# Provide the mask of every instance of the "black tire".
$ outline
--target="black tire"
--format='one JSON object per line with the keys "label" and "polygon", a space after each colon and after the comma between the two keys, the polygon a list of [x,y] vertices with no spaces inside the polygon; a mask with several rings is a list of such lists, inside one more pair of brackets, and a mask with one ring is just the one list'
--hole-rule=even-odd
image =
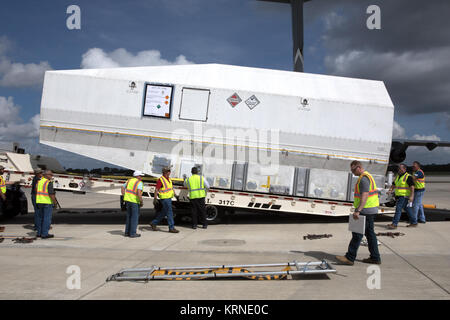
{"label": "black tire", "polygon": [[219,208],[213,205],[206,205],[206,219],[208,222],[208,224],[218,224],[222,221],[224,213],[222,208]]}
{"label": "black tire", "polygon": [[28,206],[26,196],[20,188],[20,186],[15,186],[15,185],[8,189],[5,195],[6,197],[6,201],[2,201],[2,208],[3,216],[7,218],[12,218],[20,214],[28,214]]}

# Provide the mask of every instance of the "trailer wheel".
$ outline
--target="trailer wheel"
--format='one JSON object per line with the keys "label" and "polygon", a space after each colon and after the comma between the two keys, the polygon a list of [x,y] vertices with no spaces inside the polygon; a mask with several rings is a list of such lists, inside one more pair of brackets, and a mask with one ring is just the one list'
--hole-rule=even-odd
{"label": "trailer wheel", "polygon": [[206,205],[206,219],[208,222],[208,224],[217,224],[221,222],[223,215],[223,210],[221,210],[215,206],[211,205]]}
{"label": "trailer wheel", "polygon": [[27,200],[25,195],[19,186],[15,185],[7,189],[6,196],[6,200],[4,203],[2,200],[2,208],[3,216],[7,218],[12,218],[20,214],[28,214],[28,205]]}

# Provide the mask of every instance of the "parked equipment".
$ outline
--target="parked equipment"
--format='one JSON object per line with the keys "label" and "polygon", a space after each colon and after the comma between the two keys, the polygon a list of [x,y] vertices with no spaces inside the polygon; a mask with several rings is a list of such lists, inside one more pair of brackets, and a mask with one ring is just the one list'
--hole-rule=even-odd
{"label": "parked equipment", "polygon": [[[153,266],[149,268],[124,269],[117,273],[108,277],[106,281],[138,281],[161,280],[193,280],[212,279],[235,278],[240,278],[256,280],[277,280],[288,279],[288,276],[317,274],[336,273],[336,270],[331,267],[327,261],[323,260],[319,262],[297,262],[265,264],[229,265],[179,267],[161,267]],[[260,268],[272,268],[274,267],[284,267],[283,271],[259,271]]]}

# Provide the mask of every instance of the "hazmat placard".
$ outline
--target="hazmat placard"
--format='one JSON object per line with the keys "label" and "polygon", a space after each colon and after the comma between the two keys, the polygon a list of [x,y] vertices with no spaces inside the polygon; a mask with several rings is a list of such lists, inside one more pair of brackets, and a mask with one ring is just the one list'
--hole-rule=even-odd
{"label": "hazmat placard", "polygon": [[242,101],[242,100],[237,93],[234,93],[234,94],[230,96],[227,100],[228,102],[233,108]]}
{"label": "hazmat placard", "polygon": [[249,108],[251,110],[259,104],[261,102],[258,99],[255,95],[253,95],[245,101],[245,103]]}
{"label": "hazmat placard", "polygon": [[164,85],[146,84],[145,93],[144,103],[144,107],[143,116],[151,116],[165,118],[170,118],[173,86],[169,85]]}

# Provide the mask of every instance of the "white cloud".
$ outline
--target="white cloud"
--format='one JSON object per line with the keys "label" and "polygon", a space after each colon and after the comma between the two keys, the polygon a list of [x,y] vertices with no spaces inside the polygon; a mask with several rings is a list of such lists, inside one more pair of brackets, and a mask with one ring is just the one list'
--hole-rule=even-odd
{"label": "white cloud", "polygon": [[427,135],[414,134],[412,137],[413,140],[435,141],[439,141],[442,139],[436,135],[432,135],[426,136]]}
{"label": "white cloud", "polygon": [[395,121],[394,120],[393,129],[393,139],[405,139],[407,138],[405,130],[402,126]]}
{"label": "white cloud", "polygon": [[19,116],[20,106],[15,105],[12,97],[7,98],[0,96],[0,114],[2,115],[0,118],[0,141],[4,142],[7,141],[11,142],[16,141],[21,141],[35,138],[39,136],[39,129],[40,115],[38,114],[32,117],[28,122],[24,122]]}
{"label": "white cloud", "polygon": [[48,62],[41,62],[38,64],[32,63],[28,64],[18,63],[13,63],[5,58],[0,58],[0,74],[1,78],[0,83],[1,86],[10,87],[24,87],[37,86],[42,84],[44,77],[45,71],[52,69]]}
{"label": "white cloud", "polygon": [[[450,148],[446,147],[438,147],[430,152],[425,146],[409,146],[406,152],[406,162],[410,163],[413,161],[418,161],[424,164],[445,164],[450,163]],[[408,138],[403,127],[394,120],[393,139],[409,139],[413,140],[434,141],[441,141],[441,138],[435,134],[431,135],[425,135],[415,134]]]}
{"label": "white cloud", "polygon": [[0,86],[9,87],[29,87],[38,86],[42,84],[44,77],[45,71],[53,69],[47,61],[42,61],[38,64],[34,63],[30,63],[26,64],[18,62],[14,62],[5,55],[11,50],[12,44],[10,40],[3,35],[0,39]]}
{"label": "white cloud", "polygon": [[187,60],[185,56],[180,55],[172,62],[161,57],[161,53],[157,50],[152,50],[140,51],[135,55],[129,52],[124,48],[120,48],[108,53],[99,48],[92,48],[82,55],[81,68],[105,68],[126,67],[147,66],[170,65],[192,64],[193,62]]}
{"label": "white cloud", "polygon": [[325,29],[328,31],[341,26],[346,20],[345,17],[333,11],[327,14],[322,18],[325,25]]}

